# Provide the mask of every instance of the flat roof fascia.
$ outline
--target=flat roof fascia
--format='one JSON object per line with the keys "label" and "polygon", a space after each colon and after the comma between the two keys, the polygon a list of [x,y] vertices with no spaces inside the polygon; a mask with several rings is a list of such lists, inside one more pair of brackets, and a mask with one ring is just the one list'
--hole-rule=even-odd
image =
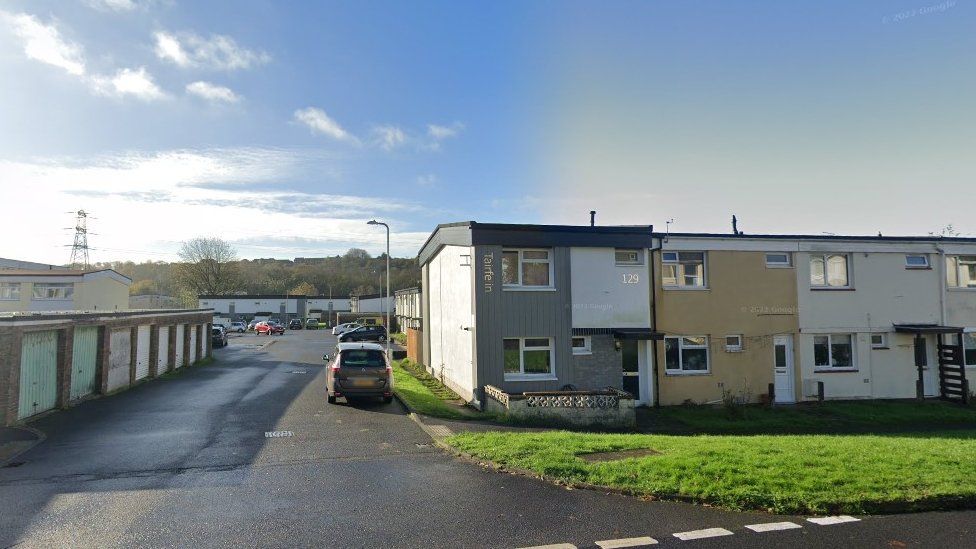
{"label": "flat roof fascia", "polygon": [[428,262],[439,252],[441,248],[447,245],[472,246],[472,227],[475,223],[471,221],[466,222],[452,223],[438,225],[422,247],[418,254],[418,261],[421,266]]}

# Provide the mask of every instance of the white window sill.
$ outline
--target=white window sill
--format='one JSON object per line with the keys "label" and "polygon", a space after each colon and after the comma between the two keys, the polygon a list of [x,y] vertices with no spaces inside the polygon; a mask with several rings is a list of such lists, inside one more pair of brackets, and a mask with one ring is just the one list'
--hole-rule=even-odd
{"label": "white window sill", "polygon": [[811,285],[810,288],[811,291],[854,291],[855,288],[848,286],[844,287],[822,286],[815,286]]}
{"label": "white window sill", "polygon": [[950,287],[946,287],[948,291],[952,291],[971,292],[976,291],[976,287]]}
{"label": "white window sill", "polygon": [[698,376],[711,375],[711,371],[694,371],[672,370],[666,370],[666,376]]}
{"label": "white window sill", "polygon": [[856,372],[860,371],[856,368],[846,368],[819,367],[814,370],[815,373],[827,373],[840,372],[847,373]]}
{"label": "white window sill", "polygon": [[505,374],[504,381],[508,382],[510,381],[514,382],[525,381],[556,381],[559,379],[555,376],[550,374]]}
{"label": "white window sill", "polygon": [[572,354],[575,356],[581,356],[592,355],[592,351],[591,350],[581,351],[573,350]]}
{"label": "white window sill", "polygon": [[775,269],[791,269],[794,267],[791,265],[784,265],[766,264],[766,268]]}
{"label": "white window sill", "polygon": [[672,286],[663,286],[663,290],[668,291],[707,291],[711,289],[707,286]]}
{"label": "white window sill", "polygon": [[520,286],[503,286],[503,291],[528,292],[552,292],[556,291],[556,287],[542,287]]}

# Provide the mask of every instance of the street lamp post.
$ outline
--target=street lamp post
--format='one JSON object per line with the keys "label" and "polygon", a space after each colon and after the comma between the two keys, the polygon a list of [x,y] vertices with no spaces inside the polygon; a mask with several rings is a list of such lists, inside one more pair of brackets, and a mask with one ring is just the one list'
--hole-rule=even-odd
{"label": "street lamp post", "polygon": [[[390,232],[389,226],[385,223],[374,220],[368,222],[369,225],[381,225],[385,227],[386,231],[386,298],[388,301],[390,294],[390,248],[389,244]],[[390,330],[390,308],[383,306],[386,310],[386,328],[387,332],[386,341],[386,352],[388,358],[392,358],[390,354],[390,339],[391,335]],[[385,305],[385,300],[380,301]]]}

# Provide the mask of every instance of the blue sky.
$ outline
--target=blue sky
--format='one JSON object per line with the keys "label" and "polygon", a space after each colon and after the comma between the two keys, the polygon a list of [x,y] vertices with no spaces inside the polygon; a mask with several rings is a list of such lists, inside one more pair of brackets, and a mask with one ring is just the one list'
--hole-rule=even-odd
{"label": "blue sky", "polygon": [[393,254],[411,257],[436,223],[462,220],[540,223],[585,223],[592,208],[602,224],[649,223],[682,231],[725,231],[734,212],[747,232],[924,234],[952,223],[965,234],[976,232],[971,209],[976,139],[974,7],[970,2],[633,2],[183,2],[176,0],[0,1],[0,178],[6,198],[0,209],[8,223],[30,228],[30,237],[6,242],[2,255],[57,263],[67,260],[71,209],[92,210],[94,259],[171,259],[181,240],[215,233],[235,243],[242,258],[332,255],[354,245],[381,252],[383,233],[364,224],[372,216],[391,222]]}

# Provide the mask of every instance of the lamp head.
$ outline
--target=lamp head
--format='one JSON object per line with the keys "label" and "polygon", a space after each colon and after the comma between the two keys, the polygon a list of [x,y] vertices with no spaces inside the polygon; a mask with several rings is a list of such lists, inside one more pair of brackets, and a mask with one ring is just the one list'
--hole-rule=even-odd
{"label": "lamp head", "polygon": [[371,220],[366,223],[369,225],[378,225],[379,223],[375,220]]}

